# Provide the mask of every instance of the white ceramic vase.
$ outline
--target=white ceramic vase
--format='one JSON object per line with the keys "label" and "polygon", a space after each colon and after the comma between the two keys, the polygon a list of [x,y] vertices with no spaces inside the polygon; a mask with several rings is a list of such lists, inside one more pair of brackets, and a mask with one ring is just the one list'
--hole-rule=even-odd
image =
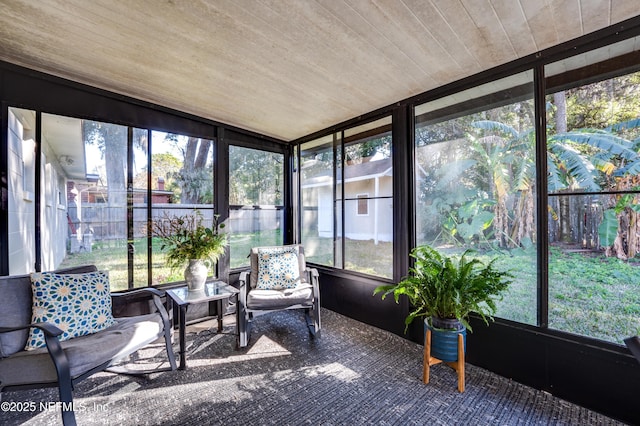
{"label": "white ceramic vase", "polygon": [[187,267],[185,268],[184,275],[185,280],[188,286],[189,291],[195,291],[202,290],[206,281],[208,273],[208,268],[204,260],[196,259],[190,259]]}

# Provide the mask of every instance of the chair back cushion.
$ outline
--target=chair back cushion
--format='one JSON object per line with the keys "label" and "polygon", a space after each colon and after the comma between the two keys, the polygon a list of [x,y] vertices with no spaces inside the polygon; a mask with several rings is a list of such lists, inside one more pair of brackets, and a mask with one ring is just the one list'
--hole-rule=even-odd
{"label": "chair back cushion", "polygon": [[[0,277],[0,327],[15,327],[27,325],[31,322],[32,316],[32,295],[30,274]],[[24,349],[28,338],[29,332],[28,328],[8,333],[0,333],[0,357],[7,357]],[[67,273],[80,273],[89,272],[97,270],[94,265],[86,265],[57,271]]]}
{"label": "chair back cushion", "polygon": [[[251,273],[250,274],[250,285],[252,289],[258,287],[260,269],[259,250],[263,254],[269,254],[270,262],[269,259],[262,259],[263,268],[271,263],[278,267],[278,264],[282,265],[282,259],[279,258],[278,254],[284,255],[289,253],[294,255],[298,265],[297,277],[288,279],[284,277],[284,274],[278,273],[278,275],[282,275],[282,280],[272,277],[268,280],[263,280],[261,286],[263,289],[268,288],[292,288],[301,283],[307,283],[305,272],[306,266],[303,246],[299,245],[286,245],[282,246],[258,247],[252,248],[250,254]],[[294,285],[289,284],[283,285],[291,280],[296,281]],[[264,284],[265,281],[271,281],[271,284],[266,286]],[[273,286],[276,282],[278,285]]]}

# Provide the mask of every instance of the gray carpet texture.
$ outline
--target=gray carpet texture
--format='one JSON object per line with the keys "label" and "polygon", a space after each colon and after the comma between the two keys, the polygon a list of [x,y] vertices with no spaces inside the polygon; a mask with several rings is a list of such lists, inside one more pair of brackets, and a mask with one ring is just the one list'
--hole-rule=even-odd
{"label": "gray carpet texture", "polygon": [[[458,393],[456,372],[444,364],[432,367],[430,384],[422,383],[422,346],[328,310],[322,309],[322,338],[314,340],[309,338],[302,314],[297,312],[275,312],[255,319],[250,344],[246,349],[235,350],[234,316],[225,316],[224,334],[218,334],[205,323],[189,327],[187,354],[188,370],[158,373],[140,377],[100,373],[80,383],[74,393],[79,425],[423,425],[607,425],[620,424],[612,419],[471,365],[466,365],[466,392]],[[56,406],[57,388],[10,392],[3,394],[2,402],[35,403],[35,411],[0,412],[0,425],[61,425],[60,411]],[[139,353],[143,362],[164,362],[160,345]],[[40,403],[51,404],[44,410]]]}

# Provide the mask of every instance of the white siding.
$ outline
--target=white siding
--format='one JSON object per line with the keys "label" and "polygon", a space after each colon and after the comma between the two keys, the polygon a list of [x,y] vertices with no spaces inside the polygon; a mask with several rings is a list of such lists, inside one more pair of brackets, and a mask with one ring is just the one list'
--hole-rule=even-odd
{"label": "white siding", "polygon": [[11,275],[28,273],[34,270],[35,260],[34,256],[35,252],[34,248],[35,240],[34,232],[35,228],[35,208],[33,200],[33,193],[25,188],[25,181],[28,189],[33,188],[33,174],[27,173],[32,176],[24,176],[25,170],[33,172],[34,152],[33,127],[28,123],[22,123],[9,109],[8,124],[8,227],[9,272]]}

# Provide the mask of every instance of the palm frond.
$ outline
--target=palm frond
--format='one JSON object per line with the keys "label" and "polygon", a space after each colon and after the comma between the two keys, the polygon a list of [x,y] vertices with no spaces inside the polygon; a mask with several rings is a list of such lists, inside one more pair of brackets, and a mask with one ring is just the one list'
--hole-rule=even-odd
{"label": "palm frond", "polygon": [[640,127],[640,118],[636,118],[634,119],[614,124],[605,128],[605,130],[610,132],[613,131],[619,131],[627,129],[632,129]]}
{"label": "palm frond", "polygon": [[619,169],[614,172],[615,177],[616,176],[635,175],[640,174],[640,158],[637,159],[627,164],[626,166]]}
{"label": "palm frond", "polygon": [[563,176],[558,168],[555,160],[554,162],[552,156],[548,156],[547,161],[547,166],[548,176],[547,180],[548,184],[548,192],[554,192],[558,191],[567,187],[566,181],[564,181]]}
{"label": "palm frond", "polygon": [[566,144],[559,143],[555,143],[550,146],[550,150],[556,154],[558,160],[565,165],[568,175],[574,178],[581,188],[597,191],[601,188],[595,181],[594,171],[595,169],[592,163],[582,154],[574,148]]}
{"label": "palm frond", "polygon": [[637,153],[633,151],[633,144],[629,141],[625,139],[607,132],[599,130],[590,129],[587,131],[575,131],[557,134],[550,137],[549,140],[551,143],[570,141],[575,143],[588,145],[619,156],[628,160],[632,160],[637,158]]}
{"label": "palm frond", "polygon": [[519,134],[516,129],[510,126],[503,123],[498,122],[489,120],[480,120],[472,123],[471,122],[471,126],[479,129],[493,131],[497,131],[502,133],[508,135],[514,139],[519,137]]}

